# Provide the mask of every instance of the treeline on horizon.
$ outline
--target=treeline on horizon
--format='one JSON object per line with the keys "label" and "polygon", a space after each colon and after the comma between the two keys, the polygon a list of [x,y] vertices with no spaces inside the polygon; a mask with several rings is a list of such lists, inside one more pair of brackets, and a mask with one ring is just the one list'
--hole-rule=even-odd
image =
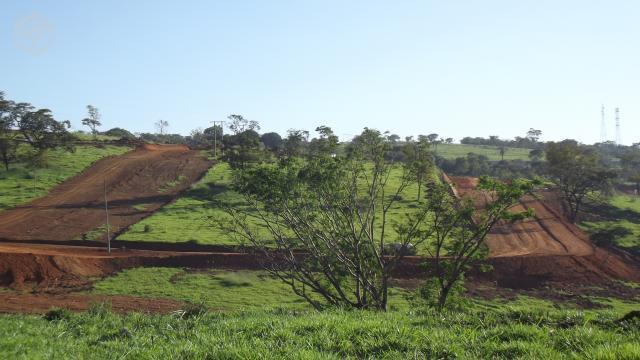
{"label": "treeline on horizon", "polygon": [[[188,136],[168,133],[170,123],[161,119],[155,123],[156,133],[134,133],[119,127],[100,132],[101,118],[99,111],[95,106],[87,105],[88,115],[82,122],[97,141],[99,135],[115,138],[166,144],[183,144],[195,149],[213,150],[215,143],[219,152],[233,166],[243,166],[247,163],[262,161],[268,158],[300,156],[318,151],[319,144],[329,141],[336,144],[336,152],[348,151],[350,144],[357,140],[357,136],[342,142],[328,126],[318,126],[315,130],[318,134],[312,138],[309,130],[291,129],[284,136],[276,132],[259,133],[261,128],[259,123],[235,114],[228,116],[226,130],[219,125],[193,130]],[[494,148],[501,160],[495,161],[484,155],[473,152],[454,158],[442,156],[439,144],[454,144],[454,139],[434,133],[403,138],[396,134],[386,132],[385,136],[391,148],[387,153],[388,160],[406,162],[415,147],[429,147],[434,163],[448,174],[463,176],[479,176],[486,175],[501,178],[507,178],[544,176],[546,170],[546,153],[550,145],[557,143],[539,141],[543,131],[531,128],[526,133],[513,139],[501,139],[495,135],[487,137],[465,137],[460,140],[460,144]],[[5,98],[4,92],[0,91],[0,158],[8,171],[11,162],[20,161],[17,149],[19,143],[26,143],[32,149],[29,160],[43,164],[47,150],[57,148],[73,151],[75,142],[79,140],[77,134],[69,131],[71,126],[69,121],[56,121],[49,109],[37,109],[28,103],[15,102]],[[618,145],[612,142],[598,143],[591,145],[580,144],[573,140],[564,140],[576,144],[586,151],[596,154],[599,166],[617,172],[619,181],[633,182],[639,189],[640,142],[630,146]],[[503,157],[513,148],[529,149],[528,158],[507,160]]]}

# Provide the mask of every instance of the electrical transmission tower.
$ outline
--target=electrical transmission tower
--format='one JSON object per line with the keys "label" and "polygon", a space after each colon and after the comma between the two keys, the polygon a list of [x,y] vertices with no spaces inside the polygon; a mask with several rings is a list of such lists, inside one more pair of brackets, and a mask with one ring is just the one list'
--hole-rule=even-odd
{"label": "electrical transmission tower", "polygon": [[605,143],[607,140],[606,122],[605,115],[605,108],[603,104],[601,107],[601,124],[600,141],[601,143]]}
{"label": "electrical transmission tower", "polygon": [[622,145],[621,131],[620,124],[620,115],[619,108],[615,108],[615,116],[616,136],[616,145]]}

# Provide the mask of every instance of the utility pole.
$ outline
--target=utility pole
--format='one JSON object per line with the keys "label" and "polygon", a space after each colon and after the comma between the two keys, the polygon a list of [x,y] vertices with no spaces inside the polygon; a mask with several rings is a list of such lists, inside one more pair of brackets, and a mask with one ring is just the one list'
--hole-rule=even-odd
{"label": "utility pole", "polygon": [[601,107],[601,126],[600,139],[601,143],[605,143],[607,140],[606,122],[605,115],[605,107],[603,104]]}
{"label": "utility pole", "polygon": [[217,136],[216,125],[219,124],[221,131],[221,139],[222,141],[223,131],[223,127],[226,122],[227,121],[212,121],[213,125],[214,139],[214,158],[217,158]]}
{"label": "utility pole", "polygon": [[110,235],[109,215],[108,208],[107,191],[106,176],[104,179],[104,201],[105,205],[106,223],[106,229],[107,243],[108,253],[110,256],[111,252]]}
{"label": "utility pole", "polygon": [[616,136],[616,145],[622,145],[621,125],[620,122],[620,113],[619,108],[615,108],[615,116]]}

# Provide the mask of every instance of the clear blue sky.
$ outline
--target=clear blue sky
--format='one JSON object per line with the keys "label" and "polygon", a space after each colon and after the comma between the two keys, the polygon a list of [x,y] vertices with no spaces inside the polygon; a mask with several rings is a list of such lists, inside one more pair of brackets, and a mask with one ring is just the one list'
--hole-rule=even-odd
{"label": "clear blue sky", "polygon": [[[330,125],[342,137],[357,133],[365,126],[394,132],[403,136],[436,132],[446,137],[499,135],[502,139],[524,134],[531,126],[542,130],[544,140],[572,138],[589,143],[600,140],[600,103],[607,105],[609,139],[614,139],[613,107],[621,107],[623,143],[640,142],[640,19],[640,2],[636,1],[254,1],[75,1],[11,0],[2,5],[0,16],[0,89],[6,91],[9,98],[52,109],[58,120],[69,119],[78,130],[88,103],[102,110],[104,129],[119,126],[138,132],[154,131],[153,123],[159,119],[170,121],[170,131],[183,134],[233,113],[261,122],[264,131],[284,132],[290,128],[314,129],[318,124]],[[48,29],[35,51],[24,29],[44,22]]]}

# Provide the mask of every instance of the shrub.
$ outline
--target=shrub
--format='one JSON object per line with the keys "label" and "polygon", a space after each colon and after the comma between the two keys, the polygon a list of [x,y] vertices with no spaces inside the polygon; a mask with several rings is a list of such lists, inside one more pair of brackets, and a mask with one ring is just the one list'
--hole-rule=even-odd
{"label": "shrub", "polygon": [[57,321],[68,320],[72,317],[72,313],[70,310],[62,308],[55,308],[48,311],[48,312],[43,315],[44,319],[48,321]]}

